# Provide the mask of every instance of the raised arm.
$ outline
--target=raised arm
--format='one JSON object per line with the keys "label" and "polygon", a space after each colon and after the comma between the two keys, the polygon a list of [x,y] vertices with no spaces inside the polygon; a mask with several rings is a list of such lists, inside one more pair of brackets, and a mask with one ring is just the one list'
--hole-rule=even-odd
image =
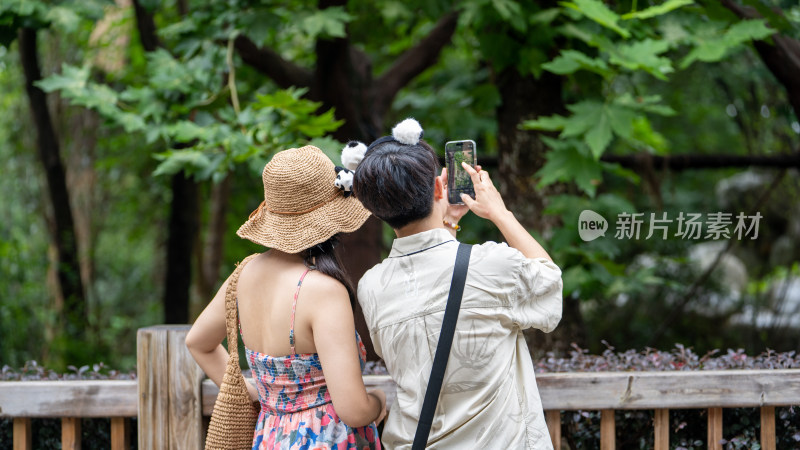
{"label": "raised arm", "polygon": [[519,222],[511,211],[507,209],[500,194],[492,182],[488,173],[482,170],[478,172],[465,162],[461,164],[470,175],[472,179],[476,196],[475,200],[462,193],[461,198],[473,213],[494,223],[503,235],[509,246],[515,248],[528,258],[545,258],[552,261],[551,257],[544,249]]}

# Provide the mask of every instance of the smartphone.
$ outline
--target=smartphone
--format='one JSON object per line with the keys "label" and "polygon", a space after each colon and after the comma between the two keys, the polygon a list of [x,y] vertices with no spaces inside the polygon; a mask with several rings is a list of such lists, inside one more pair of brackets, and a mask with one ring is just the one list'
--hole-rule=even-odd
{"label": "smartphone", "polygon": [[475,199],[474,187],[470,176],[460,163],[465,162],[473,167],[476,167],[476,146],[473,140],[446,141],[445,148],[445,159],[448,177],[448,200],[450,204],[463,204],[460,194],[464,193]]}

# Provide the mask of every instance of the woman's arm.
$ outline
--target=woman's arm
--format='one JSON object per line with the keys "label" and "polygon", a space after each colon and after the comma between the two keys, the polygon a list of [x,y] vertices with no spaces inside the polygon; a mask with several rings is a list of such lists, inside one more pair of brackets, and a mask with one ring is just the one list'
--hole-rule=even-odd
{"label": "woman's arm", "polygon": [[[226,335],[225,306],[225,294],[230,280],[226,280],[210,303],[196,320],[186,337],[186,346],[198,364],[210,379],[214,381],[217,385],[221,385],[227,364],[228,352],[221,344]],[[257,390],[250,383],[246,383],[248,390],[253,401],[258,401]]]}
{"label": "woman's arm", "polygon": [[[385,415],[385,394],[379,390],[367,392],[363,382],[358,354],[353,314],[345,287],[334,279],[317,275],[313,288],[308,290],[304,297],[313,308],[311,326],[315,345],[335,410],[340,419],[346,424],[352,427],[365,426],[373,422],[382,420]],[[310,289],[312,283],[306,283]]]}

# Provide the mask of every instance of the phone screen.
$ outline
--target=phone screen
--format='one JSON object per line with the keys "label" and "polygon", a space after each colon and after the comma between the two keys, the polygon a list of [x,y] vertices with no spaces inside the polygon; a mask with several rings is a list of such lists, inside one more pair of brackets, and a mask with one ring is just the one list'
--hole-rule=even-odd
{"label": "phone screen", "polygon": [[476,164],[476,149],[475,142],[471,140],[449,141],[445,146],[445,157],[448,174],[448,201],[452,204],[463,204],[460,194],[464,193],[475,199],[474,189],[471,177],[464,169],[461,163],[464,162],[474,167]]}

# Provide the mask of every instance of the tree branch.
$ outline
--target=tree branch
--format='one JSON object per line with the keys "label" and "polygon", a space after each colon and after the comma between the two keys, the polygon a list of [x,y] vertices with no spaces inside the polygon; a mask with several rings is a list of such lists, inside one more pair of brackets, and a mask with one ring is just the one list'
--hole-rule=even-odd
{"label": "tree branch", "polygon": [[[781,34],[776,33],[771,36],[774,46],[764,41],[754,41],[754,46],[760,57],[770,71],[785,88],[796,116],[800,119],[800,75],[800,41]],[[721,4],[742,19],[760,18],[761,16],[755,9],[741,5],[732,0],[721,0]]]}
{"label": "tree branch", "polygon": [[[710,154],[706,155],[698,154],[681,154],[665,156],[654,155],[647,153],[640,153],[628,155],[605,155],[601,157],[601,162],[616,163],[625,168],[636,169],[648,167],[664,170],[676,171],[700,169],[716,169],[754,167],[769,168],[800,168],[800,148],[796,152],[776,155],[744,155]],[[498,166],[498,160],[496,156],[479,156],[479,164],[484,168],[494,168]]]}
{"label": "tree branch", "polygon": [[437,62],[441,50],[449,43],[456,28],[458,17],[458,12],[451,12],[440,19],[428,35],[415,45],[398,57],[390,68],[377,79],[376,106],[382,111],[388,110],[392,101],[399,90],[406,85],[415,77]]}
{"label": "tree branch", "polygon": [[800,168],[800,149],[794,153],[774,155],[743,155],[711,154],[707,155],[697,154],[680,154],[665,156],[654,155],[647,153],[642,153],[631,155],[604,155],[600,160],[611,163],[617,163],[626,168],[637,168],[650,166],[656,169],[667,169],[673,171],[680,171],[690,169],[711,169],[740,167],[785,168]]}
{"label": "tree branch", "polygon": [[283,58],[276,52],[269,48],[259,47],[251,40],[247,36],[241,35],[235,39],[234,45],[239,55],[245,63],[249,65],[273,80],[279,86],[284,89],[292,86],[311,87],[313,75],[312,72]]}
{"label": "tree branch", "polygon": [[145,9],[141,4],[140,0],[133,0],[133,4],[136,18],[136,23],[142,45],[146,52],[151,52],[159,48],[163,46],[157,36],[155,23],[152,14]]}

